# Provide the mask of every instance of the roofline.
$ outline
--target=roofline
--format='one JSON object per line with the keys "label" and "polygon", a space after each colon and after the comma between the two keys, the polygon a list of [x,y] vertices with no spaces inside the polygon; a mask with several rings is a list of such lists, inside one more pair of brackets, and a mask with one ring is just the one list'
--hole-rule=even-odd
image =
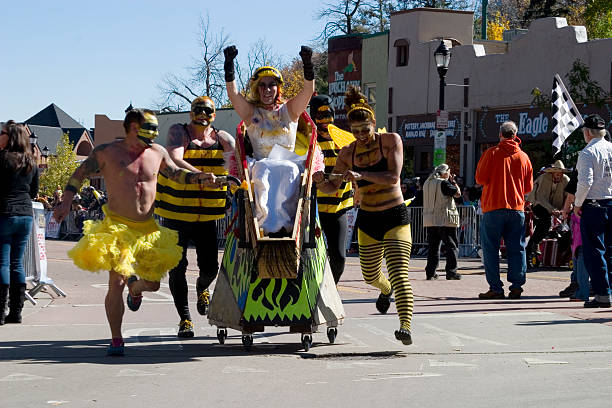
{"label": "roofline", "polygon": [[367,38],[380,35],[389,34],[389,30],[385,30],[385,31],[374,33],[356,33],[346,34],[335,36],[329,37],[329,39],[333,39],[346,38],[354,37]]}
{"label": "roofline", "polygon": [[410,13],[418,11],[423,11],[443,13],[464,14],[469,14],[474,15],[474,11],[456,10],[436,8],[430,8],[424,7],[422,8],[415,8],[407,10],[402,10],[394,12],[391,13],[391,16]]}

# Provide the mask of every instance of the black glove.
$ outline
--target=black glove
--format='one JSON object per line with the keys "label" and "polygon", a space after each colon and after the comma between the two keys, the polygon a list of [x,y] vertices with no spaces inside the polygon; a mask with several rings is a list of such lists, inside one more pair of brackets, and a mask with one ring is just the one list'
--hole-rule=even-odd
{"label": "black glove", "polygon": [[301,49],[299,53],[303,63],[304,78],[309,81],[314,80],[314,69],[312,61],[312,54],[313,52],[311,48],[306,46],[301,46]]}
{"label": "black glove", "polygon": [[238,50],[234,45],[227,47],[223,50],[225,58],[224,64],[225,80],[226,82],[230,82],[234,81],[235,77],[235,73],[234,60],[238,54]]}

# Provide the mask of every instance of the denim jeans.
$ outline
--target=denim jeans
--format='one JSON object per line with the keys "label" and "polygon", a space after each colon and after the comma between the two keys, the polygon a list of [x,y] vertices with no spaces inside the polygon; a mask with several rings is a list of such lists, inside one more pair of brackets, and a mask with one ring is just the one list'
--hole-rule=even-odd
{"label": "denim jeans", "polygon": [[608,200],[593,204],[588,199],[582,206],[580,227],[585,265],[591,279],[591,283],[597,300],[602,301],[609,301],[611,292],[610,284],[612,279],[612,200]]}
{"label": "denim jeans", "polygon": [[507,279],[511,284],[510,289],[521,289],[526,280],[525,225],[525,216],[523,211],[505,209],[499,209],[484,213],[481,225],[481,238],[486,279],[492,291],[503,293],[503,284],[500,278],[499,252],[502,237],[506,247],[508,263]]}
{"label": "denim jeans", "polygon": [[25,271],[23,265],[23,257],[28,239],[29,239],[32,228],[33,216],[8,216],[0,215],[0,284],[21,284],[25,283]]}
{"label": "denim jeans", "polygon": [[574,297],[581,300],[588,301],[590,294],[590,289],[589,276],[584,261],[584,256],[582,246],[581,246],[576,249],[575,253],[575,257],[573,259],[573,270],[572,274],[576,274],[576,280],[579,286],[577,291],[575,292]]}

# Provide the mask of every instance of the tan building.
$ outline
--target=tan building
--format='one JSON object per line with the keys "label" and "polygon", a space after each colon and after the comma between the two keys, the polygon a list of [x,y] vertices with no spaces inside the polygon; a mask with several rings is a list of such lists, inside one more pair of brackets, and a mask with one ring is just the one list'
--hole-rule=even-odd
{"label": "tan building", "polygon": [[[445,89],[445,110],[449,112],[449,125],[447,129],[447,160],[471,185],[478,157],[485,148],[497,142],[499,124],[506,120],[513,120],[517,123],[524,150],[534,159],[550,160],[550,147],[552,141],[551,111],[531,106],[532,90],[537,87],[546,95],[550,95],[553,78],[557,73],[564,79],[575,61],[579,59],[590,68],[591,79],[597,82],[608,93],[611,89],[612,39],[588,41],[585,27],[567,25],[565,18],[545,18],[534,21],[527,31],[520,31],[508,41],[473,41],[473,12],[432,9],[413,9],[392,14],[389,41],[388,83],[389,89],[389,120],[393,129],[403,137],[408,155],[414,157],[414,169],[416,174],[426,174],[432,169],[433,131],[439,103],[439,79],[433,55],[442,38],[451,50],[451,58],[446,83],[463,86],[448,85]],[[580,106],[581,114],[599,112],[609,123],[612,118],[610,106]]]}

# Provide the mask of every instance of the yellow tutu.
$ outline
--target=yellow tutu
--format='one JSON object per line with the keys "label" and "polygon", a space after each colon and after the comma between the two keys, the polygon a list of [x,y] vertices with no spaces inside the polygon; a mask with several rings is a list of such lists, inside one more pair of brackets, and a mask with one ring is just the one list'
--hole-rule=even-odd
{"label": "yellow tutu", "polygon": [[178,244],[178,232],[161,226],[152,218],[146,221],[134,221],[111,212],[105,204],[103,210],[106,216],[102,221],[85,221],[83,230],[84,236],[68,253],[78,268],[94,272],[112,270],[126,277],[136,274],[143,279],[151,281],[160,281],[168,271],[177,265],[182,257],[182,249]]}

